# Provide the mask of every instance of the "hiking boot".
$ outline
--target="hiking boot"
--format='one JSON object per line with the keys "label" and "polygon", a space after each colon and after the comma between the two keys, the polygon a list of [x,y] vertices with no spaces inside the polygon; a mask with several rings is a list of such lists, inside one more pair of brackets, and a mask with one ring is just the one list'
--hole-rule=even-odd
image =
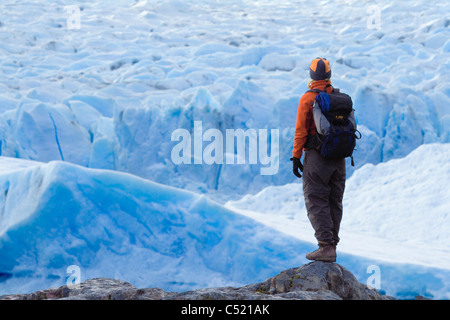
{"label": "hiking boot", "polygon": [[306,258],[309,260],[319,261],[330,262],[335,262],[336,260],[336,246],[332,244],[327,243],[319,242],[319,248],[313,252],[309,253],[306,254]]}

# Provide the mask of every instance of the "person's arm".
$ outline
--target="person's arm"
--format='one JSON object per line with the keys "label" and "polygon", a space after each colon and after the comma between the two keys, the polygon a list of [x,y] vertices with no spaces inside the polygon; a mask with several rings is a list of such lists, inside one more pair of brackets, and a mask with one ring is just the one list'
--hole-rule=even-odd
{"label": "person's arm", "polygon": [[293,155],[294,158],[301,158],[304,146],[307,140],[308,135],[311,127],[312,118],[312,114],[311,110],[312,106],[312,102],[316,94],[307,92],[300,99],[298,108],[297,113],[296,125],[295,129]]}

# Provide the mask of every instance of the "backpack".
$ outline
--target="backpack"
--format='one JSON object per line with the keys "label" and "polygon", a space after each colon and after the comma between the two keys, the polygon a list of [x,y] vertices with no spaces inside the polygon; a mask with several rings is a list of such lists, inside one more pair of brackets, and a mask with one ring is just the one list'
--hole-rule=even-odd
{"label": "backpack", "polygon": [[[316,89],[308,90],[318,93],[313,104],[313,116],[317,132],[313,146],[324,158],[331,159],[339,159],[349,157],[351,158],[351,165],[354,167],[353,154],[356,144],[356,139],[361,139],[361,135],[357,128],[351,96],[341,92],[335,87],[331,93],[326,93],[326,87],[324,91]],[[359,132],[359,136],[355,133]]]}

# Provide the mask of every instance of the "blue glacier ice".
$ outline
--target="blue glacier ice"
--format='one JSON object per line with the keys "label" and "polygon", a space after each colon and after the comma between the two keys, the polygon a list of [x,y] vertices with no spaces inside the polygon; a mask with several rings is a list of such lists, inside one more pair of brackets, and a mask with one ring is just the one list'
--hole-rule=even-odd
{"label": "blue glacier ice", "polygon": [[169,290],[186,290],[191,288],[233,284],[243,284],[268,277],[278,270],[302,263],[304,258],[298,255],[299,242],[225,208],[204,196],[152,182],[130,174],[109,170],[90,169],[60,161],[21,164],[2,157],[0,161],[4,167],[13,167],[0,175],[1,196],[0,249],[2,256],[0,263],[0,272],[6,281],[0,281],[0,293],[36,290],[46,287],[65,284],[67,267],[74,264],[80,267],[83,279],[98,277],[109,277],[125,279],[141,287],[159,286]]}

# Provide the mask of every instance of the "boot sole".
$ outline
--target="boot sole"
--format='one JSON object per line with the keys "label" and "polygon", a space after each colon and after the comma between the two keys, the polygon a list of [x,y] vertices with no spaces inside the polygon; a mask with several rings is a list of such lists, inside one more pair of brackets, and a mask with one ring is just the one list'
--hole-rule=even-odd
{"label": "boot sole", "polygon": [[318,259],[315,261],[330,262],[336,262],[336,259]]}

